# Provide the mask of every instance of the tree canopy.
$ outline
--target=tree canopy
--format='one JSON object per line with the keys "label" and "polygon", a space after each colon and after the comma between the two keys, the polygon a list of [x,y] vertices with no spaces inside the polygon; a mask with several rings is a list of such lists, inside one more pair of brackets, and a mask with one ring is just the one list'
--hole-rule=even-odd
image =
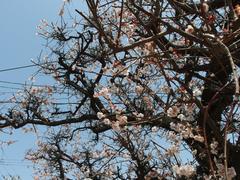
{"label": "tree canopy", "polygon": [[15,105],[2,110],[0,117],[0,129],[16,129],[21,128],[26,131],[43,132],[38,141],[38,147],[28,151],[26,158],[35,163],[36,173],[40,178],[75,179],[153,179],[240,179],[240,168],[239,79],[238,75],[240,63],[240,28],[240,2],[236,0],[211,0],[207,1],[181,0],[86,0],[87,10],[81,11],[77,9],[69,14],[66,9],[69,1],[65,1],[59,13],[60,21],[56,23],[49,23],[44,19],[38,29],[38,34],[46,40],[45,54],[35,62],[41,72],[53,77],[56,83],[51,86],[26,86],[24,90],[11,97]]}

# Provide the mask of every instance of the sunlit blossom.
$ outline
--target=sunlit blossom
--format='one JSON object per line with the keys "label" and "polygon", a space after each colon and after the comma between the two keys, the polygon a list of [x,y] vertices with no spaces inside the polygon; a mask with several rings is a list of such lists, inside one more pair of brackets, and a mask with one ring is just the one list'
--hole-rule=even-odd
{"label": "sunlit blossom", "polygon": [[198,88],[195,88],[193,91],[193,95],[194,97],[198,97],[202,95],[202,91]]}
{"label": "sunlit blossom", "polygon": [[98,118],[101,119],[105,117],[105,116],[102,112],[98,112],[97,115]]}
{"label": "sunlit blossom", "polygon": [[173,168],[173,170],[177,175],[182,176],[190,177],[195,174],[195,168],[191,165],[185,165],[181,166],[175,165],[171,168]]}
{"label": "sunlit blossom", "polygon": [[185,32],[189,33],[193,33],[194,31],[194,27],[192,25],[188,25],[186,29],[185,28]]}

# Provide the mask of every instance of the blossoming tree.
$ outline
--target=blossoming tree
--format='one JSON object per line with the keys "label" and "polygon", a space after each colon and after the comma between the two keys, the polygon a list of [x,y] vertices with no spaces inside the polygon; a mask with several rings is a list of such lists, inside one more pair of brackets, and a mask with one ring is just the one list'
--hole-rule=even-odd
{"label": "blossoming tree", "polygon": [[[19,103],[0,116],[0,128],[23,128],[27,131],[31,130],[38,131],[40,125],[46,126],[45,131],[39,140],[38,147],[30,150],[25,157],[36,164],[36,174],[47,177],[83,179],[83,178],[98,179],[240,179],[239,96],[239,84],[238,71],[240,53],[239,48],[240,7],[237,0],[219,0],[205,1],[183,0],[179,1],[173,0],[86,0],[88,12],[82,12],[76,9],[75,16],[71,15],[71,21],[64,20],[64,11],[69,1],[65,1],[60,13],[61,21],[55,24],[43,20],[39,28],[38,34],[47,40],[47,55],[37,62],[42,72],[54,77],[56,84],[52,86],[27,88],[22,92],[14,96],[12,100]],[[59,96],[64,97],[65,103],[61,105],[57,100]]]}

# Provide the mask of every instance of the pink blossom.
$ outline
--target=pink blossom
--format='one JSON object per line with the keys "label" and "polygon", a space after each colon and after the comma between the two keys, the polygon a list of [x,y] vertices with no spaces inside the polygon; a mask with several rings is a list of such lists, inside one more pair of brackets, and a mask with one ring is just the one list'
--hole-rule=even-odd
{"label": "pink blossom", "polygon": [[112,123],[112,129],[116,131],[120,131],[121,130],[120,126],[119,121],[115,121],[117,122]]}
{"label": "pink blossom", "polygon": [[203,137],[199,135],[196,135],[192,138],[195,138],[193,139],[200,142],[204,142],[204,137]]}
{"label": "pink blossom", "polygon": [[190,34],[194,32],[194,29],[192,25],[188,25],[186,29],[185,28],[185,32],[190,33]]}
{"label": "pink blossom", "polygon": [[120,125],[123,125],[127,124],[127,118],[128,120],[127,116],[121,115],[117,115],[116,118],[119,122]]}
{"label": "pink blossom", "polygon": [[142,93],[144,88],[142,86],[138,85],[137,85],[135,89],[135,91],[138,95]]}
{"label": "pink blossom", "polygon": [[180,110],[177,106],[174,106],[170,107],[167,111],[167,115],[170,117],[177,117],[180,111]]}
{"label": "pink blossom", "polygon": [[190,177],[195,174],[195,168],[191,165],[185,165],[181,166],[175,165],[171,168],[173,168],[173,170],[177,175],[182,176]]}
{"label": "pink blossom", "polygon": [[207,13],[209,10],[209,6],[205,1],[202,5],[202,9],[204,13]]}

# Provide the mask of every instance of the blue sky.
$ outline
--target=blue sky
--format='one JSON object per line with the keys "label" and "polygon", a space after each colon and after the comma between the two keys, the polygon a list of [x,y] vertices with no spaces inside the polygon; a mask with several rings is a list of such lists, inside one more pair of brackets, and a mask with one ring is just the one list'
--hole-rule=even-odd
{"label": "blue sky", "polygon": [[[43,47],[44,42],[40,37],[36,36],[36,27],[39,23],[41,19],[46,19],[48,22],[55,21],[60,17],[57,16],[63,2],[62,0],[1,0],[0,7],[0,50],[1,54],[0,59],[0,70],[15,67],[27,65],[31,64],[31,58],[36,59]],[[13,175],[19,175],[21,179],[28,180],[34,179],[31,169],[27,168],[28,162],[22,162],[24,153],[30,147],[34,144],[35,136],[24,135],[18,130],[15,134],[9,137],[0,132],[0,140],[10,138],[17,141],[17,143],[5,149],[0,149],[0,180],[2,175],[12,174]],[[23,69],[5,72],[0,72],[0,81],[6,81],[24,83],[36,69],[34,68]],[[12,85],[0,83],[0,101],[6,96],[1,92],[14,91],[8,88],[5,88],[1,86],[13,87],[17,87]],[[80,4],[82,0],[78,0],[75,2],[73,2],[72,8]],[[39,82],[44,82],[44,80],[40,78]]]}

